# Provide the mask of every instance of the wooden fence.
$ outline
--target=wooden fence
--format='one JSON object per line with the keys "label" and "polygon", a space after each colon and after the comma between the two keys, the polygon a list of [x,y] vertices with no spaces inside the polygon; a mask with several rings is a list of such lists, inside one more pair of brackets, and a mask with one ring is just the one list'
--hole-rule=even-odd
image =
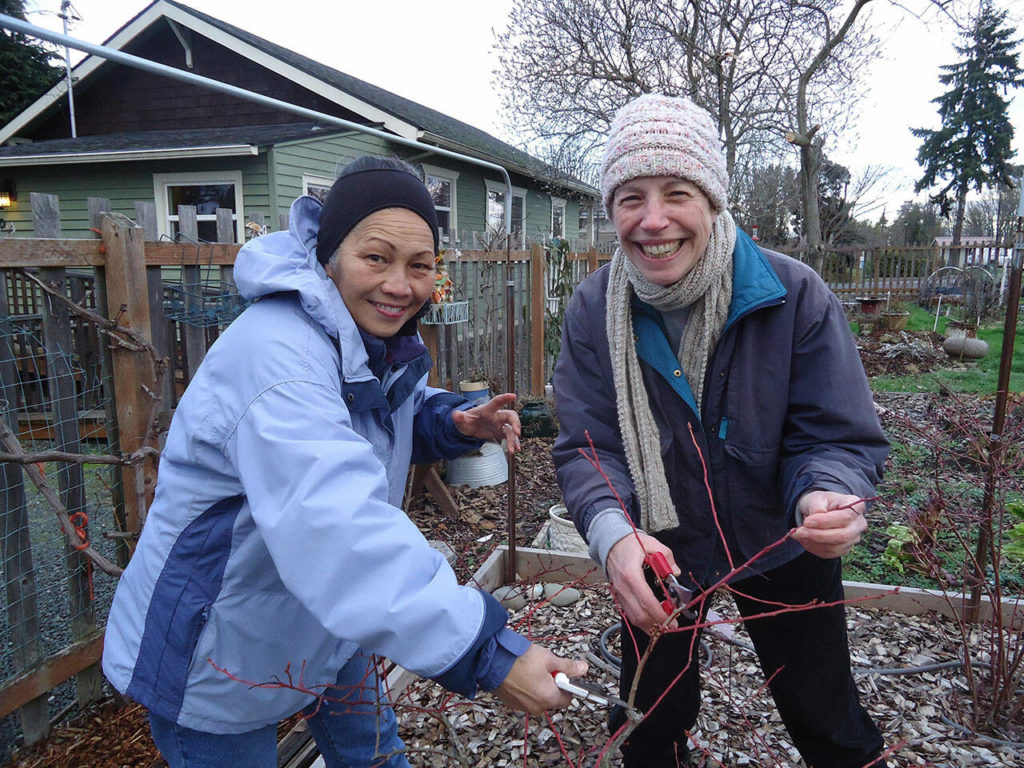
{"label": "wooden fence", "polygon": [[[111,208],[107,200],[89,200],[94,240],[61,239],[58,200],[53,196],[32,194],[37,239],[0,238],[0,426],[11,425],[0,451],[4,490],[0,505],[6,624],[0,627],[0,717],[16,712],[27,744],[45,736],[52,715],[47,692],[74,678],[80,707],[100,696],[103,627],[115,579],[93,569],[104,558],[123,566],[142,525],[155,483],[159,433],[209,347],[241,306],[231,275],[240,244],[199,242],[195,208],[179,208],[181,241],[157,240],[153,203],[137,204],[135,221],[103,213]],[[436,360],[430,383],[455,389],[461,379],[484,377],[498,390],[542,397],[553,359],[551,335],[564,312],[565,294],[552,296],[551,257],[540,244],[525,252],[449,251],[445,259],[454,284],[456,304],[440,306],[420,329]],[[830,255],[825,276],[841,298],[873,294],[907,298],[918,295],[936,263],[932,249],[851,250]],[[610,257],[595,250],[564,255],[569,282],[576,283]],[[83,473],[84,453],[94,454],[90,462],[113,468],[99,501]],[[42,574],[53,575],[40,554],[55,541],[63,562],[55,585],[43,586]],[[42,487],[55,474],[59,483],[58,514],[41,504]],[[234,237],[230,211],[218,211],[218,230],[226,241]],[[513,318],[513,338],[507,339],[508,314]],[[505,376],[510,357],[514,370],[512,382]]]}

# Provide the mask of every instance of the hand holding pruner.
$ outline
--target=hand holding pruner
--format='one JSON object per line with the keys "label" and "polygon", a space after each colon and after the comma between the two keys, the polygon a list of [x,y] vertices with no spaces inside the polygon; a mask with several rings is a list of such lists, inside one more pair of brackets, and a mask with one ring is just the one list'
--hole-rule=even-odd
{"label": "hand holding pruner", "polygon": [[607,693],[599,687],[574,678],[570,678],[563,672],[552,672],[554,680],[557,687],[577,697],[605,706],[617,706],[622,708],[628,716],[638,720],[641,715],[637,710],[626,702]]}
{"label": "hand holding pruner", "polygon": [[[693,599],[693,593],[681,585],[673,573],[667,559],[662,552],[652,552],[645,556],[644,563],[651,568],[662,587],[662,592],[665,597],[661,604],[667,615],[671,615],[678,609],[688,604]],[[697,620],[697,614],[692,610],[688,609],[681,611],[681,615],[693,621]]]}

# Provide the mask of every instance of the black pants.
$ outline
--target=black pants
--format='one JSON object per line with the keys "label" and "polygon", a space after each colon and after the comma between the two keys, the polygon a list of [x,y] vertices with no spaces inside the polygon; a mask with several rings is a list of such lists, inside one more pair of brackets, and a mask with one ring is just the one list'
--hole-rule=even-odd
{"label": "black pants", "polygon": [[[884,761],[874,762],[884,749],[881,734],[861,705],[851,672],[844,609],[842,605],[794,611],[745,622],[779,712],[797,748],[810,768],[884,768]],[[674,768],[687,762],[687,732],[694,726],[700,705],[700,675],[696,652],[693,629],[664,634],[658,641],[642,672],[637,691],[636,707],[646,713],[685,666],[682,677],[622,746],[625,768]],[[843,600],[840,562],[805,554],[763,576],[748,578],[733,584],[736,604],[743,618],[778,609],[779,605],[796,606],[815,600],[826,603]],[[624,628],[622,638],[621,696],[626,699],[636,672],[638,659],[628,633]],[[633,626],[641,657],[647,647],[647,636]],[[613,712],[609,725],[613,732],[625,721],[621,712]]]}

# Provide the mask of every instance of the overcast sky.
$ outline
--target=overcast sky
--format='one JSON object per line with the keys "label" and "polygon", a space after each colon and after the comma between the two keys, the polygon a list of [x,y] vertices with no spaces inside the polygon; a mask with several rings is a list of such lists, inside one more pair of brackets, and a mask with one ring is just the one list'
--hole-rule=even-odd
{"label": "overcast sky", "polygon": [[[513,0],[343,0],[338,4],[314,0],[183,0],[186,4],[334,68],[459,119],[507,140],[501,127],[498,98],[490,84],[497,59],[493,49],[495,33],[503,30]],[[902,201],[926,196],[913,194],[913,183],[922,173],[915,160],[920,141],[910,134],[910,127],[938,128],[936,106],[929,101],[942,93],[938,66],[957,61],[955,30],[928,11],[922,21],[891,6],[887,0],[874,0],[869,20],[886,43],[887,59],[877,63],[868,77],[870,93],[856,122],[856,132],[839,145],[825,148],[828,155],[856,173],[867,163],[894,168],[885,204],[890,221]],[[73,0],[73,8],[82,19],[73,23],[69,35],[98,45],[149,3],[144,0]],[[42,10],[29,16],[30,22],[61,31],[60,0],[29,0],[28,7]],[[1011,109],[1018,163],[1024,160],[1024,92],[1017,90]],[[926,0],[906,0],[905,7],[926,9]],[[874,220],[881,210],[870,213]]]}

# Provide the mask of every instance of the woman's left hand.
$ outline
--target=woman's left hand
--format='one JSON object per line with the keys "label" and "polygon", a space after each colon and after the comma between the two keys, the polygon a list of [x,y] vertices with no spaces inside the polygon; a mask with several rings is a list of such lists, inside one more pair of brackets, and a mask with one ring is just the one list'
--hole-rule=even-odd
{"label": "woman's left hand", "polygon": [[503,393],[495,396],[485,404],[461,411],[452,411],[452,417],[455,425],[459,432],[469,437],[499,442],[504,438],[507,442],[507,449],[510,454],[520,450],[520,440],[521,428],[519,416],[515,410],[507,407],[515,403],[516,395],[512,393]]}
{"label": "woman's left hand", "polygon": [[797,509],[803,517],[803,524],[794,531],[793,536],[807,551],[821,558],[837,558],[849,554],[868,526],[864,516],[865,503],[856,496],[816,490],[807,493],[798,500]]}

